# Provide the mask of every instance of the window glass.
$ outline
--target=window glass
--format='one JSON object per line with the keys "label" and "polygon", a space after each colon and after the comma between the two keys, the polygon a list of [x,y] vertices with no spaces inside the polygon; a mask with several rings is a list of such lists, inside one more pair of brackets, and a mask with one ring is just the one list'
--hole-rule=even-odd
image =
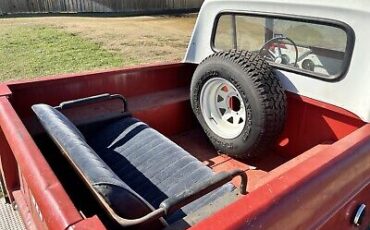
{"label": "window glass", "polygon": [[251,50],[257,50],[264,44],[264,40],[265,22],[264,18],[252,17],[247,17],[239,15],[236,16],[236,21],[237,41],[238,49]]}
{"label": "window glass", "polygon": [[276,33],[283,34],[288,37],[292,39],[297,44],[308,47],[309,46],[319,47],[344,52],[346,47],[347,40],[345,31],[341,29],[324,25],[321,25],[304,22],[286,21],[288,20],[274,19],[274,32]]}
{"label": "window glass", "polygon": [[217,35],[214,42],[216,47],[221,50],[228,50],[233,48],[233,38],[234,38],[233,34],[233,30],[232,21],[233,15],[222,15],[218,21],[216,32]]}
{"label": "window glass", "polygon": [[226,50],[233,49],[248,50],[253,52],[257,52],[272,64],[277,67],[288,67],[310,73],[330,78],[341,74],[344,69],[344,61],[347,43],[347,34],[343,29],[335,26],[318,24],[313,22],[304,22],[285,19],[237,14],[225,14],[220,16],[217,26],[214,41],[214,48],[218,50]]}

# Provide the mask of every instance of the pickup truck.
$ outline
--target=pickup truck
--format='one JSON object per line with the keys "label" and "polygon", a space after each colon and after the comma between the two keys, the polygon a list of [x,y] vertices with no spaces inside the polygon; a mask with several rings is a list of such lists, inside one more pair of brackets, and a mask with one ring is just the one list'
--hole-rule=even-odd
{"label": "pickup truck", "polygon": [[370,20],[370,3],[365,1],[294,0],[236,0],[232,1],[206,0],[201,9],[183,62],[140,66],[115,70],[47,77],[34,80],[4,83],[0,85],[0,160],[1,178],[7,202],[17,208],[27,229],[187,229],[369,229],[370,179],[370,68],[365,61],[370,60],[369,43],[370,32],[363,23]]}

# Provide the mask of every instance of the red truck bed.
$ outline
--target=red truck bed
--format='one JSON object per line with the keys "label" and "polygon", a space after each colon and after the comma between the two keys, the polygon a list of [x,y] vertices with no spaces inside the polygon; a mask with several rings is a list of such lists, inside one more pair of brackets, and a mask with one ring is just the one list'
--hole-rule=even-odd
{"label": "red truck bed", "polygon": [[[331,229],[335,226],[351,226],[352,215],[358,204],[370,200],[369,192],[370,172],[370,125],[363,122],[353,114],[334,106],[290,93],[288,95],[288,116],[284,131],[275,145],[261,158],[247,161],[237,160],[217,153],[210,144],[198,125],[191,110],[189,100],[189,84],[196,65],[179,63],[154,66],[146,66],[79,75],[69,75],[31,81],[23,81],[0,85],[0,120],[1,172],[5,180],[5,186],[9,201],[15,200],[19,207],[25,224],[30,228],[66,229],[72,227],[79,229],[105,229],[94,208],[81,204],[91,198],[80,200],[81,194],[75,190],[81,186],[70,181],[71,175],[67,175],[68,168],[55,154],[56,149],[50,143],[41,141],[37,138],[40,128],[30,108],[32,104],[41,103],[56,105],[63,101],[105,93],[118,93],[128,98],[130,111],[136,116],[170,138],[215,171],[220,171],[238,168],[245,170],[249,178],[248,189],[250,193],[193,227],[200,229],[234,229],[244,227],[252,229],[264,229],[268,227],[276,229],[317,228]],[[365,220],[369,221],[370,217],[368,213]],[[237,178],[234,183],[239,184]]]}

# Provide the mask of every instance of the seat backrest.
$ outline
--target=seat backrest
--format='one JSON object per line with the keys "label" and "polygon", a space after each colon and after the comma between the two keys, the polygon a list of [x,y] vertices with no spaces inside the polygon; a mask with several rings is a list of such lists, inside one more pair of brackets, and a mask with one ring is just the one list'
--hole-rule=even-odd
{"label": "seat backrest", "polygon": [[49,105],[43,104],[32,105],[32,108],[47,133],[65,156],[72,164],[78,173],[91,189],[95,190],[110,206],[117,214],[123,218],[131,219],[141,217],[153,210],[153,207],[134,191],[115,174],[110,168],[87,143],[83,135],[73,123],[59,111]]}

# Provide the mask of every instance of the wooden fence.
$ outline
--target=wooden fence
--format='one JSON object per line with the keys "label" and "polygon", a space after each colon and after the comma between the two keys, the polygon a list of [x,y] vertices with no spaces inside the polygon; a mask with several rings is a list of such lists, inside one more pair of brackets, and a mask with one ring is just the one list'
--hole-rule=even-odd
{"label": "wooden fence", "polygon": [[0,0],[0,14],[34,13],[93,13],[98,12],[113,13],[125,13],[162,12],[174,10],[190,10],[199,9],[204,0]]}

